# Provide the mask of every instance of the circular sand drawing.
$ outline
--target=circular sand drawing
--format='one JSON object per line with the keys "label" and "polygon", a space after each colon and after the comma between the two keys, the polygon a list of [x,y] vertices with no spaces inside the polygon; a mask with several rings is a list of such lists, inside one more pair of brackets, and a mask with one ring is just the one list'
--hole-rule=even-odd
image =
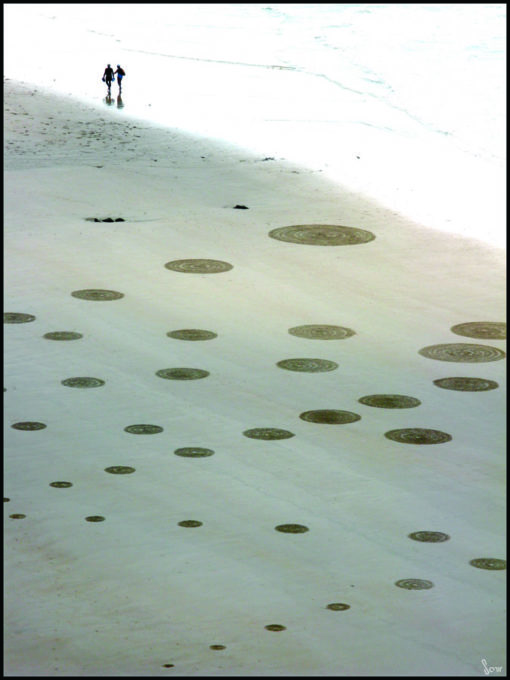
{"label": "circular sand drawing", "polygon": [[113,466],[105,468],[105,471],[112,474],[130,474],[135,472],[135,468],[127,466]]}
{"label": "circular sand drawing", "polygon": [[157,376],[164,379],[175,380],[193,380],[205,378],[211,374],[208,371],[200,369],[182,367],[184,368],[173,368],[161,369],[156,372]]}
{"label": "circular sand drawing", "polygon": [[506,570],[506,560],[499,559],[495,558],[477,558],[470,561],[471,565],[477,568],[489,570]]}
{"label": "circular sand drawing", "polygon": [[414,579],[402,579],[394,583],[398,587],[410,590],[419,590],[428,589],[432,588],[434,584],[430,580]]}
{"label": "circular sand drawing", "polygon": [[198,329],[182,329],[178,330],[167,332],[167,336],[176,339],[190,341],[203,341],[213,339],[217,337],[217,334],[211,331]]}
{"label": "circular sand drawing", "polygon": [[220,645],[216,644],[214,645],[210,645],[209,649],[214,650],[220,651],[218,650],[223,650],[227,647],[224,645]]}
{"label": "circular sand drawing", "polygon": [[326,608],[335,611],[344,611],[350,609],[350,605],[343,603],[329,603]]}
{"label": "circular sand drawing", "polygon": [[287,533],[294,533],[292,534],[300,533],[304,533],[309,531],[308,527],[298,524],[283,524],[275,527],[275,530],[280,532]]}
{"label": "circular sand drawing", "polygon": [[210,274],[219,273],[231,270],[234,266],[227,262],[209,259],[184,259],[168,262],[164,265],[167,269],[179,272],[187,273]]}
{"label": "circular sand drawing", "polygon": [[56,488],[68,488],[73,486],[74,485],[70,482],[62,481],[57,481],[50,483],[49,486]]}
{"label": "circular sand drawing", "polygon": [[421,401],[416,398],[402,395],[393,395],[381,394],[379,395],[371,395],[360,398],[358,401],[363,404],[368,406],[382,408],[412,408],[420,405]]}
{"label": "circular sand drawing", "polygon": [[453,333],[468,337],[482,339],[493,339],[502,340],[506,339],[506,322],[468,322],[455,325],[450,329]]}
{"label": "circular sand drawing", "polygon": [[100,522],[105,521],[105,517],[101,516],[89,516],[85,518],[86,521],[91,522]]}
{"label": "circular sand drawing", "polygon": [[61,384],[67,386],[75,388],[93,388],[102,386],[106,383],[102,380],[97,378],[89,377],[73,377],[61,381]]}
{"label": "circular sand drawing", "polygon": [[278,632],[281,631],[286,630],[286,627],[282,625],[278,624],[268,624],[270,625],[266,625],[265,628],[266,629],[270,631]]}
{"label": "circular sand drawing", "polygon": [[414,428],[406,428],[402,429],[397,429],[386,432],[384,436],[391,440],[401,443],[410,444],[438,444],[447,442],[452,440],[452,436],[444,432],[432,429]]}
{"label": "circular sand drawing", "polygon": [[215,452],[211,449],[199,447],[185,447],[174,450],[174,454],[183,457],[199,458],[212,456]]}
{"label": "circular sand drawing", "polygon": [[332,325],[322,325],[312,324],[310,325],[304,325],[291,328],[288,330],[289,334],[299,337],[309,339],[329,340],[340,339],[344,339],[355,335],[355,331],[349,328]]}
{"label": "circular sand drawing", "polygon": [[446,541],[450,539],[449,535],[441,532],[427,531],[419,531],[408,534],[408,537],[414,540],[422,542],[428,542],[433,543],[442,542]]}
{"label": "circular sand drawing", "polygon": [[56,332],[51,332],[44,334],[44,338],[52,340],[63,341],[73,340],[82,338],[84,336],[81,334],[76,332],[66,331],[54,331]]}
{"label": "circular sand drawing", "polygon": [[199,521],[193,520],[185,520],[178,523],[179,526],[187,528],[193,528],[197,527],[202,526],[203,523]]}
{"label": "circular sand drawing", "polygon": [[126,432],[139,435],[159,433],[163,431],[163,428],[159,426],[150,424],[134,424],[123,428]]}
{"label": "circular sand drawing", "polygon": [[507,355],[503,351],[491,346],[465,343],[453,343],[449,344],[443,344],[428,346],[419,350],[419,354],[425,357],[442,361],[474,363],[493,361],[503,359]]}
{"label": "circular sand drawing", "polygon": [[22,313],[4,313],[4,323],[25,323],[34,321],[36,317],[30,314]]}
{"label": "circular sand drawing", "polygon": [[301,372],[328,372],[338,368],[338,364],[332,361],[320,359],[304,358],[291,358],[293,359],[280,360],[276,365],[283,369]]}
{"label": "circular sand drawing", "polygon": [[314,224],[308,225],[296,225],[277,228],[270,231],[268,235],[272,238],[282,241],[300,244],[324,246],[336,246],[353,245],[366,243],[375,239],[375,235],[371,232],[362,229],[336,225]]}
{"label": "circular sand drawing", "polygon": [[85,300],[98,301],[108,301],[117,300],[124,297],[124,294],[116,291],[100,289],[86,289],[74,291],[70,294],[74,297]]}
{"label": "circular sand drawing", "polygon": [[477,391],[485,391],[495,389],[499,387],[498,383],[494,381],[486,379],[467,377],[450,377],[434,380],[433,383],[440,388],[459,391],[468,391],[472,392]]}
{"label": "circular sand drawing", "polygon": [[357,414],[352,412],[339,410],[314,410],[301,413],[299,417],[307,422],[333,424],[345,424],[354,422],[359,420],[362,418]]}
{"label": "circular sand drawing", "polygon": [[283,429],[275,428],[253,428],[243,432],[243,435],[249,438],[265,440],[277,440],[286,439],[296,436],[291,432]]}
{"label": "circular sand drawing", "polygon": [[12,514],[8,517],[15,519],[22,519],[26,517],[26,515],[24,514],[18,513],[14,513],[16,514]]}
{"label": "circular sand drawing", "polygon": [[46,424],[39,422],[35,422],[30,421],[26,422],[19,422],[12,425],[11,427],[18,430],[28,431],[32,431],[39,430],[46,428]]}

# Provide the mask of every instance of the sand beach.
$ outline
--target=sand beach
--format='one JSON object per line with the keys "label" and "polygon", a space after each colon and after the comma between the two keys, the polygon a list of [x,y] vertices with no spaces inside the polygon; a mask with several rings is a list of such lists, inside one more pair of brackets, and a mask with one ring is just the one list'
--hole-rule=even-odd
{"label": "sand beach", "polygon": [[321,168],[265,153],[125,114],[116,101],[95,105],[26,81],[4,78],[4,435],[5,671],[6,676],[476,676],[485,673],[482,661],[505,672],[505,418],[506,388],[505,251],[494,245],[419,223],[325,175]]}

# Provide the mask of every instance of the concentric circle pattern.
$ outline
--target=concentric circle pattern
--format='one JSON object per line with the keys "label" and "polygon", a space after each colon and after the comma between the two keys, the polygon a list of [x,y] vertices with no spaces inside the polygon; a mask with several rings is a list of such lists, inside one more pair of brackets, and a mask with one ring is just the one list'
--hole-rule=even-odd
{"label": "concentric circle pattern", "polygon": [[179,521],[178,525],[185,528],[194,528],[202,526],[203,524],[202,522],[194,520],[185,520],[180,522]]}
{"label": "concentric circle pattern", "polygon": [[179,448],[174,451],[175,455],[183,457],[197,458],[213,456],[215,452],[211,449],[199,447],[182,447],[184,448]]}
{"label": "concentric circle pattern", "polygon": [[124,294],[116,291],[111,290],[99,289],[84,289],[82,290],[78,290],[71,293],[72,296],[80,299],[94,301],[111,301],[120,299],[124,297]]}
{"label": "concentric circle pattern", "polygon": [[345,424],[355,422],[361,419],[361,416],[353,412],[338,410],[330,410],[326,409],[324,410],[314,410],[301,413],[299,417],[307,422],[331,424]]}
{"label": "concentric circle pattern", "polygon": [[389,431],[385,433],[385,437],[396,442],[407,444],[441,444],[452,440],[452,436],[447,433],[432,429],[416,428],[403,428]]}
{"label": "concentric circle pattern", "polygon": [[295,225],[282,227],[274,229],[268,234],[271,238],[291,243],[320,246],[337,246],[354,245],[366,243],[375,239],[375,235],[368,231],[362,229],[338,225],[311,224],[307,225]]}
{"label": "concentric circle pattern", "polygon": [[401,395],[377,394],[379,395],[371,395],[360,398],[358,401],[363,404],[372,407],[393,409],[398,408],[411,408],[419,406],[421,402],[419,399],[412,397]]}
{"label": "concentric circle pattern", "polygon": [[135,468],[128,466],[112,466],[105,468],[105,471],[111,474],[130,474],[135,472]]}
{"label": "concentric circle pattern", "polygon": [[455,325],[451,327],[451,331],[456,334],[468,337],[482,339],[491,339],[502,340],[506,339],[506,322],[492,322],[486,321],[484,322],[468,322]]}
{"label": "concentric circle pattern", "polygon": [[124,432],[125,431],[132,434],[142,435],[159,433],[163,431],[163,427],[151,424],[134,424],[124,428]]}
{"label": "concentric circle pattern", "polygon": [[309,339],[326,340],[344,339],[355,335],[355,331],[349,328],[332,325],[309,324],[295,327],[288,329],[288,333],[297,337]]}
{"label": "concentric circle pattern", "polygon": [[243,432],[243,435],[249,438],[255,439],[266,440],[277,440],[286,439],[296,436],[291,432],[283,429],[275,428],[253,428]]}
{"label": "concentric circle pattern", "polygon": [[418,531],[408,534],[409,538],[421,542],[433,543],[444,542],[450,539],[449,535],[441,532],[429,531]]}
{"label": "concentric circle pattern", "polygon": [[56,332],[50,332],[46,333],[43,337],[47,339],[59,341],[66,341],[79,339],[84,336],[80,333],[68,331],[54,331]]}
{"label": "concentric circle pattern", "polygon": [[469,377],[449,377],[440,379],[432,381],[435,385],[441,388],[450,390],[474,392],[479,391],[486,391],[498,388],[499,387],[498,383],[493,380]]}
{"label": "concentric circle pattern", "polygon": [[401,579],[394,583],[397,587],[409,590],[419,590],[430,589],[435,585],[431,581],[427,580],[419,579]]}
{"label": "concentric circle pattern", "polygon": [[419,350],[419,354],[427,358],[443,361],[470,363],[479,363],[499,360],[505,358],[506,354],[501,350],[495,347],[484,345],[464,343],[448,343],[428,346]]}
{"label": "concentric circle pattern", "polygon": [[211,331],[198,329],[181,329],[168,332],[166,336],[176,339],[188,341],[201,341],[210,340],[216,338],[217,334]]}
{"label": "concentric circle pattern", "polygon": [[56,488],[68,488],[73,486],[74,485],[70,482],[64,481],[57,481],[50,483],[49,486]]}
{"label": "concentric circle pattern", "polygon": [[276,365],[280,368],[292,371],[313,373],[320,372],[328,372],[338,368],[338,364],[329,360],[310,358],[292,358],[279,361]]}
{"label": "concentric circle pattern", "polygon": [[61,381],[61,384],[69,387],[78,388],[93,388],[103,386],[106,382],[98,378],[88,377],[73,377]]}
{"label": "concentric circle pattern", "polygon": [[506,570],[506,560],[494,558],[477,558],[470,561],[470,564],[475,567],[480,569],[493,570]]}
{"label": "concentric circle pattern", "polygon": [[232,269],[234,267],[230,263],[222,261],[210,259],[185,259],[168,262],[165,265],[166,268],[173,271],[185,273],[210,274],[226,272]]}
{"label": "concentric circle pattern", "polygon": [[24,422],[19,422],[12,425],[11,427],[18,430],[27,431],[33,431],[40,430],[46,428],[46,424],[40,422],[32,421],[28,421]]}
{"label": "concentric circle pattern", "polygon": [[275,530],[284,533],[290,533],[295,534],[300,533],[304,533],[309,531],[308,527],[298,524],[283,524],[275,527]]}
{"label": "concentric circle pattern", "polygon": [[196,368],[178,367],[180,368],[171,368],[161,369],[156,372],[156,375],[161,378],[171,380],[193,380],[205,378],[211,374],[208,371]]}
{"label": "concentric circle pattern", "polygon": [[4,323],[26,323],[34,321],[36,317],[34,315],[23,313],[6,312],[4,315]]}
{"label": "concentric circle pattern", "polygon": [[344,611],[350,609],[350,605],[343,603],[329,603],[326,608],[333,611]]}

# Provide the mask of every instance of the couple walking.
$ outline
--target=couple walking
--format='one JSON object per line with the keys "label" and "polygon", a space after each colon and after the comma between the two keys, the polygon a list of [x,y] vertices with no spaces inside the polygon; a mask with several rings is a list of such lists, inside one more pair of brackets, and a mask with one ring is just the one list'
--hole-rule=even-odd
{"label": "couple walking", "polygon": [[109,92],[111,87],[111,82],[115,80],[115,75],[117,75],[117,80],[120,94],[122,87],[122,78],[126,75],[124,70],[122,69],[120,65],[117,65],[117,69],[115,72],[111,67],[109,63],[104,72],[102,79],[103,82],[106,82]]}

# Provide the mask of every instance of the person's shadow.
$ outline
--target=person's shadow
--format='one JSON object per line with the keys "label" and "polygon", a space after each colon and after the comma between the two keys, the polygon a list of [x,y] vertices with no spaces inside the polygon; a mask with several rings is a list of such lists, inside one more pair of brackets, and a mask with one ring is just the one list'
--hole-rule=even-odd
{"label": "person's shadow", "polygon": [[113,104],[113,100],[109,91],[106,97],[105,96],[104,102],[109,106],[111,106]]}
{"label": "person's shadow", "polygon": [[124,104],[121,96],[119,92],[119,94],[117,98],[117,107],[120,109],[124,107]]}

